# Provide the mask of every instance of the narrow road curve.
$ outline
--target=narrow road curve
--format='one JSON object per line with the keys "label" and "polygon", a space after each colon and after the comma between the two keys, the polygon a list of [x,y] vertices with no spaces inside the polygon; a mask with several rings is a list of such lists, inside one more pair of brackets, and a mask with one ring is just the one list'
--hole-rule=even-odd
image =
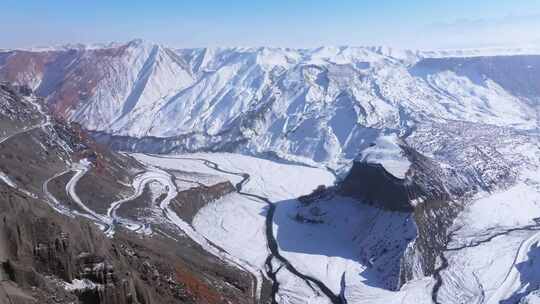
{"label": "narrow road curve", "polygon": [[[10,139],[18,135],[26,133],[38,128],[41,128],[43,124],[39,124],[39,125],[32,126],[27,128],[25,128],[14,133],[6,136],[2,138],[0,138],[0,145],[4,143]],[[0,172],[0,180],[2,181],[12,188],[13,188],[22,192],[27,195],[34,196],[29,193],[29,192],[19,188],[11,179],[8,175],[1,171]]]}
{"label": "narrow road curve", "polygon": [[82,160],[71,169],[76,172],[66,185],[65,189],[70,198],[84,211],[86,215],[96,222],[104,231],[108,231],[111,229],[112,221],[105,216],[98,214],[84,204],[77,194],[76,191],[76,186],[79,180],[88,172],[89,168],[89,162],[86,160]]}
{"label": "narrow road curve", "polygon": [[49,191],[48,186],[49,183],[56,178],[60,177],[62,175],[72,171],[73,170],[69,169],[61,172],[48,179],[43,183],[42,188],[46,196],[46,199],[50,207],[54,210],[66,216],[71,216],[69,217],[78,216],[83,217],[88,219],[95,223],[104,231],[107,227],[107,226],[100,222],[96,222],[96,219],[92,216],[88,214],[69,209],[60,203],[56,197]]}
{"label": "narrow road curve", "polygon": [[113,223],[111,226],[111,230],[106,233],[112,235],[114,232],[114,228],[117,223],[120,223],[125,226],[132,231],[137,232],[147,227],[147,226],[142,223],[120,217],[117,215],[117,211],[123,204],[136,199],[137,198],[142,195],[147,184],[153,181],[156,181],[163,184],[162,176],[152,171],[146,171],[135,176],[132,182],[131,186],[135,191],[132,195],[126,198],[116,201],[112,203],[107,211],[107,216],[112,219]]}
{"label": "narrow road curve", "polygon": [[48,187],[49,183],[55,179],[69,172],[71,172],[71,169],[67,170],[65,170],[58,173],[53,176],[45,181],[42,186],[42,190],[46,197],[46,199],[49,204],[49,206],[59,213],[69,216],[71,214],[70,210],[59,202],[49,190]]}
{"label": "narrow road curve", "polygon": [[6,136],[2,138],[0,138],[0,144],[2,144],[14,137],[25,133],[30,132],[36,129],[41,128],[45,125],[43,124],[40,124],[36,125],[21,129],[12,134]]}
{"label": "narrow road curve", "polygon": [[276,273],[281,267],[274,271],[273,270],[272,260],[275,258],[290,272],[303,280],[314,290],[312,284],[316,285],[329,299],[334,304],[343,304],[345,303],[340,296],[335,294],[322,282],[317,279],[301,273],[284,257],[280,254],[278,245],[273,232],[273,219],[276,207],[268,198],[243,191],[243,186],[250,180],[250,175],[246,173],[231,172],[220,168],[217,163],[201,158],[174,158],[176,159],[197,160],[203,162],[203,164],[212,169],[222,173],[239,176],[243,179],[235,185],[236,191],[241,195],[259,200],[265,202],[269,208],[265,219],[267,243],[270,251],[270,254],[266,260],[267,270],[267,275],[273,280],[272,297],[273,303],[276,303],[275,296],[279,288],[279,284],[276,278]]}
{"label": "narrow road curve", "polygon": [[28,102],[34,106],[39,113],[44,116],[42,122],[38,124],[26,127],[2,138],[0,138],[0,144],[2,144],[12,138],[18,135],[26,133],[39,128],[45,129],[48,126],[52,125],[52,120],[51,116],[46,113],[43,109],[41,105],[35,101],[30,99],[26,99],[27,103]]}
{"label": "narrow road curve", "polygon": [[[44,116],[43,120],[40,124],[29,126],[17,131],[12,134],[0,138],[0,145],[4,144],[7,141],[11,139],[16,136],[32,131],[36,129],[41,128],[45,131],[47,126],[52,125],[50,115],[46,114],[43,110],[41,105],[32,99],[24,99],[34,106],[39,113]],[[0,172],[0,180],[7,184],[9,186],[31,197],[37,197],[36,195],[28,191],[17,186],[11,179],[8,175],[1,171]]]}
{"label": "narrow road curve", "polygon": [[[57,212],[66,216],[79,216],[84,217],[96,223],[104,232],[107,236],[111,237],[114,233],[114,228],[116,223],[120,223],[127,227],[130,230],[136,232],[146,227],[144,225],[130,220],[117,217],[115,213],[116,209],[123,203],[138,197],[138,193],[137,193],[130,197],[113,203],[109,209],[107,216],[104,216],[96,213],[85,205],[77,195],[75,189],[77,183],[87,170],[82,166],[77,166],[78,168],[71,168],[58,173],[46,180],[42,186],[42,190],[45,195],[46,200],[50,207]],[[70,197],[84,212],[80,212],[75,210],[71,210],[60,202],[49,190],[49,183],[59,177],[73,171],[77,172],[66,185],[66,192]],[[112,217],[110,214],[112,211]]]}

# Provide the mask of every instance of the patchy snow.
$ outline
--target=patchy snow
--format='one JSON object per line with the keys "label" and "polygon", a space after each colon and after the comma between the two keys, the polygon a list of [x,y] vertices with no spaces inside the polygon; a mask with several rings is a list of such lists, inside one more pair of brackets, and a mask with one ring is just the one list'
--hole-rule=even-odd
{"label": "patchy snow", "polygon": [[78,291],[93,290],[99,287],[101,285],[96,284],[93,282],[87,279],[73,279],[71,283],[66,282],[64,285],[64,288],[69,291]]}
{"label": "patchy snow", "polygon": [[521,304],[540,304],[540,291],[536,290],[537,291],[532,292],[520,300],[522,301],[518,302]]}
{"label": "patchy snow", "polygon": [[[163,175],[153,171],[146,171],[139,174],[134,177],[131,186],[135,191],[132,195],[126,198],[121,199],[112,203],[107,211],[107,216],[113,220],[113,222],[121,223],[126,226],[129,230],[136,231],[140,231],[146,234],[151,233],[151,229],[143,224],[139,223],[117,216],[116,211],[120,208],[122,204],[133,200],[140,196],[143,192],[147,184],[154,182],[158,182],[162,181]],[[105,232],[108,236],[112,236],[114,233],[114,225],[111,225],[109,230]]]}
{"label": "patchy snow", "polygon": [[11,178],[11,177],[5,174],[4,172],[0,171],[0,180],[6,184],[10,187],[28,196],[33,198],[37,198],[37,195],[34,194],[23,188],[18,186]]}

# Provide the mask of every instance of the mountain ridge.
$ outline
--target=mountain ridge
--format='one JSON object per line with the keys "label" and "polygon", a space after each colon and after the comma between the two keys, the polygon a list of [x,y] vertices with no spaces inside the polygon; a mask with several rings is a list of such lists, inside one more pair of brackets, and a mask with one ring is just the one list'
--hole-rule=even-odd
{"label": "mountain ridge", "polygon": [[[337,168],[343,163],[350,163],[366,146],[366,138],[372,138],[380,133],[392,133],[403,136],[418,123],[457,120],[528,130],[537,129],[539,117],[536,100],[540,95],[540,89],[535,86],[539,64],[538,55],[478,56],[478,51],[458,51],[451,53],[426,53],[429,58],[419,53],[374,47],[325,47],[309,50],[282,48],[227,48],[173,49],[140,40],[134,40],[124,44],[112,44],[104,48],[75,48],[41,52],[12,51],[0,53],[0,79],[32,88],[43,97],[56,116],[79,123],[88,130],[115,136],[127,136],[135,141],[150,138],[170,139],[175,142],[173,151],[192,151],[209,148],[225,134],[229,141],[245,143],[228,148],[252,154],[273,153],[285,159],[321,163]],[[191,134],[200,134],[199,138],[177,141]],[[530,89],[521,84],[530,83]],[[471,57],[447,56],[451,54]]]}

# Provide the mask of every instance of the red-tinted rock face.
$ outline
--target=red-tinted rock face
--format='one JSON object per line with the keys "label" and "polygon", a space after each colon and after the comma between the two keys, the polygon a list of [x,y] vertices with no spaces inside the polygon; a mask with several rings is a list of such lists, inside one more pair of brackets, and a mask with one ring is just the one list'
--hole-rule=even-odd
{"label": "red-tinted rock face", "polygon": [[17,51],[0,54],[0,62],[2,66],[0,69],[0,77],[2,80],[21,85],[27,85],[34,89],[36,89],[39,85],[42,79],[47,64],[54,55],[50,53],[38,53],[22,51]]}
{"label": "red-tinted rock face", "polygon": [[[57,117],[68,119],[73,111],[84,106],[86,101],[96,95],[96,86],[101,83],[114,81],[122,67],[130,69],[129,60],[124,57],[129,56],[130,43],[119,47],[99,49],[76,49],[41,52],[19,51],[12,51],[0,53],[0,80],[15,84],[27,85],[38,94],[46,99],[50,108]],[[111,88],[113,96],[122,92],[114,92],[114,88]]]}

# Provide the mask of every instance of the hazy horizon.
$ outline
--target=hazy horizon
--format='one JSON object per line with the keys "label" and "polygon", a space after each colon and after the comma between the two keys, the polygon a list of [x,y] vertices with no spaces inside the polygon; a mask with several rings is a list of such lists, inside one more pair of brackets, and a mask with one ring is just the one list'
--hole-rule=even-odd
{"label": "hazy horizon", "polygon": [[64,0],[42,1],[32,0],[23,2],[7,0],[3,15],[4,35],[0,48],[25,48],[51,46],[75,43],[96,43],[123,42],[138,38],[177,48],[257,46],[300,48],[313,48],[323,46],[385,46],[403,49],[439,49],[540,46],[540,0],[524,0],[506,1],[502,0],[454,1],[450,3],[435,3],[426,0],[400,1],[393,0],[379,1],[358,1],[346,0],[335,3],[319,0],[256,2],[241,0],[226,2],[207,0],[185,3],[177,1],[163,1],[156,3],[141,1],[117,1],[110,3],[101,0],[84,3]]}

